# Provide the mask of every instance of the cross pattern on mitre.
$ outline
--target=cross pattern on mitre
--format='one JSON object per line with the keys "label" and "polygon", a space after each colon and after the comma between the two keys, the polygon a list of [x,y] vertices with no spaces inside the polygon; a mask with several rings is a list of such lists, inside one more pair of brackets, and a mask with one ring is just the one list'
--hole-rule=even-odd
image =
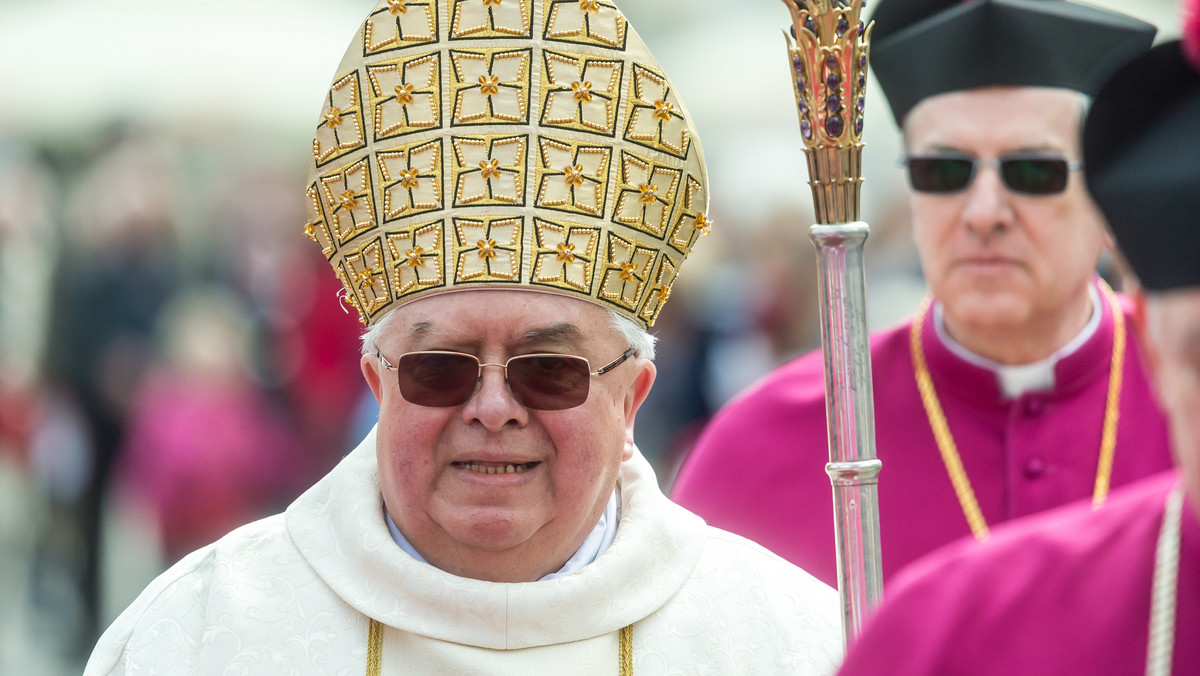
{"label": "cross pattern on mitre", "polygon": [[609,135],[615,134],[616,114],[616,102],[620,95],[622,62],[546,50],[543,54],[545,66],[542,87],[544,94],[542,125]]}
{"label": "cross pattern on mitre", "polygon": [[392,272],[397,293],[401,297],[424,289],[439,287],[445,285],[444,244],[444,222],[440,220],[409,227],[387,233],[387,242],[391,260],[394,261]]}
{"label": "cross pattern on mitre", "polygon": [[452,39],[500,37],[532,37],[531,24],[532,0],[453,0],[454,4],[452,14],[450,35]]}
{"label": "cross pattern on mitre", "polygon": [[535,218],[534,232],[536,249],[533,276],[533,283],[568,288],[586,293],[591,293],[592,277],[600,232],[599,228],[553,222]]}
{"label": "cross pattern on mitre", "polygon": [[453,124],[472,124],[527,123],[529,114],[529,74],[532,51],[527,49],[508,51],[491,50],[479,51],[451,50],[454,98]]}
{"label": "cross pattern on mitre", "polygon": [[521,245],[524,218],[520,217],[503,217],[490,219],[454,218],[456,238],[455,254],[457,261],[454,281],[458,283],[472,281],[512,281],[520,279]]}
{"label": "cross pattern on mitre", "polygon": [[372,97],[374,140],[378,141],[440,127],[441,73],[441,54],[435,53],[417,57],[366,66]]}
{"label": "cross pattern on mitre", "polygon": [[546,17],[545,38],[549,39],[610,47],[616,49],[624,49],[626,35],[627,23],[614,4],[601,0],[548,0],[545,12]]}
{"label": "cross pattern on mitre", "polygon": [[424,44],[436,43],[438,39],[437,12],[436,0],[387,0],[385,4],[370,15],[363,26],[363,55],[367,56],[389,50]]}
{"label": "cross pattern on mitre", "polygon": [[442,204],[442,139],[435,139],[426,143],[377,153],[378,168],[382,183],[383,199],[383,217],[386,222],[440,208]]}

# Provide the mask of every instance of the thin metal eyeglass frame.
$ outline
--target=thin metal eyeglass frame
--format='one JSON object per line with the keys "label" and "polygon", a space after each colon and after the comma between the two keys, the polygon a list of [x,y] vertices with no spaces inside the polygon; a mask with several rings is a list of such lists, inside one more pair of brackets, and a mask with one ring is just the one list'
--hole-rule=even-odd
{"label": "thin metal eyeglass frame", "polygon": [[[415,354],[435,354],[458,355],[468,357],[477,362],[478,368],[476,389],[472,393],[472,398],[478,390],[478,384],[482,378],[483,367],[495,366],[503,369],[506,386],[509,381],[507,369],[509,364],[515,359],[537,357],[558,357],[582,360],[590,368],[590,363],[586,358],[575,355],[570,355],[554,353],[538,353],[512,356],[504,363],[483,363],[476,356],[465,353],[450,351],[429,350],[404,353],[399,356],[397,361],[408,355]],[[589,376],[600,376],[614,369],[628,359],[638,353],[635,347],[629,347],[625,352],[615,359],[594,371],[588,371]],[[395,371],[397,367],[389,362],[382,354],[381,350],[377,346],[376,354],[385,369],[389,371]],[[548,410],[566,410],[564,409],[544,409]]]}

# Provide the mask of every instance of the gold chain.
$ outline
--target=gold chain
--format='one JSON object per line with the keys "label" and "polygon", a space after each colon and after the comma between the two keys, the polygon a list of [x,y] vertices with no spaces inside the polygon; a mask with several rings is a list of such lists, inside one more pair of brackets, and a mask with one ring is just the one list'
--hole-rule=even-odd
{"label": "gold chain", "polygon": [[[382,653],[383,625],[373,618],[369,618],[368,637],[368,650],[366,676],[380,676],[382,664]],[[633,634],[632,624],[619,629],[619,676],[633,676],[632,648]]]}
{"label": "gold chain", "polygon": [[[932,302],[931,297],[926,296],[911,327],[910,334],[910,350],[913,362],[916,381],[929,422],[951,482],[971,530],[977,539],[986,539],[989,532],[934,388],[922,345],[922,327]],[[1126,339],[1125,319],[1115,294],[1102,279],[1100,288],[1113,313],[1114,327],[1114,340],[1098,464],[1093,494],[1093,508],[1101,506],[1107,497],[1114,457]]]}

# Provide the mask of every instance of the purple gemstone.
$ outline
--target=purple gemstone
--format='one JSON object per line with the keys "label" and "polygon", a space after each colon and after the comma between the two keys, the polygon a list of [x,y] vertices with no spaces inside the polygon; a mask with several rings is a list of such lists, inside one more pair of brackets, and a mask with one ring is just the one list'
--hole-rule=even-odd
{"label": "purple gemstone", "polygon": [[826,121],[825,126],[826,131],[830,136],[835,138],[840,137],[844,129],[844,120],[839,116],[834,115],[829,117]]}
{"label": "purple gemstone", "polygon": [[802,134],[805,139],[811,139],[812,135],[812,127],[810,122],[807,118],[803,118],[800,123],[800,126]]}
{"label": "purple gemstone", "polygon": [[856,108],[857,112],[862,113],[865,108],[865,99],[863,96],[859,96],[856,103]]}
{"label": "purple gemstone", "polygon": [[826,84],[829,89],[837,89],[841,83],[841,79],[836,73],[832,73],[827,76]]}
{"label": "purple gemstone", "polygon": [[828,97],[826,102],[826,106],[829,111],[835,113],[841,109],[841,101],[839,96],[835,94]]}
{"label": "purple gemstone", "polygon": [[[865,25],[864,21],[860,21],[858,25],[858,33],[861,35],[865,30]],[[864,5],[865,7],[865,2]]]}
{"label": "purple gemstone", "polygon": [[865,54],[861,54],[863,55],[860,55],[859,63],[859,67],[861,68],[865,68],[867,64],[867,58]]}
{"label": "purple gemstone", "polygon": [[858,88],[861,89],[865,88],[866,84],[866,73],[860,73],[858,80]]}
{"label": "purple gemstone", "polygon": [[802,99],[798,101],[799,109],[802,114],[807,115],[809,111],[806,101]]}
{"label": "purple gemstone", "polygon": [[805,23],[805,29],[810,32],[815,34],[815,25],[811,17],[807,17]]}
{"label": "purple gemstone", "polygon": [[864,120],[863,116],[859,115],[856,120],[855,126],[856,134],[861,135],[863,130],[864,124]]}
{"label": "purple gemstone", "polygon": [[796,85],[799,92],[802,95],[806,92],[806,84],[802,76],[797,76],[796,81]]}
{"label": "purple gemstone", "polygon": [[836,56],[831,55],[826,58],[825,64],[826,68],[833,70],[838,67],[838,61]]}
{"label": "purple gemstone", "polygon": [[793,57],[793,64],[794,70],[799,71],[803,70],[803,62],[800,56],[796,55],[798,56]]}
{"label": "purple gemstone", "polygon": [[837,35],[841,38],[849,28],[849,24],[844,17],[839,20],[837,27]]}

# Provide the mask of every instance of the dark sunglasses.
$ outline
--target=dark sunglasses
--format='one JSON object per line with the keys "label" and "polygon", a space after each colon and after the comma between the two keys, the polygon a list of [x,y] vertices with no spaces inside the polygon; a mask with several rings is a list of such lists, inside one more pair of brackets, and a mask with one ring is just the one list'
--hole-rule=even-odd
{"label": "dark sunglasses", "polygon": [[900,162],[908,168],[910,184],[915,191],[929,193],[952,193],[964,190],[970,185],[980,165],[996,166],[1006,188],[1014,192],[1029,195],[1053,195],[1063,192],[1067,185],[1069,172],[1082,169],[1082,164],[1069,161],[1061,157],[1049,157],[1041,155],[1013,155],[991,160],[987,160],[967,155],[910,156]]}
{"label": "dark sunglasses", "polygon": [[483,363],[474,355],[444,351],[422,351],[402,354],[394,366],[376,349],[377,355],[386,369],[397,373],[400,392],[407,401],[421,406],[436,407],[454,407],[466,403],[479,388],[483,367],[496,366],[504,369],[507,386],[515,400],[525,408],[548,411],[568,409],[584,404],[588,396],[591,376],[604,375],[637,353],[632,346],[618,358],[595,371],[591,371],[589,362],[583,357],[558,354],[534,354],[513,356],[504,363]]}

